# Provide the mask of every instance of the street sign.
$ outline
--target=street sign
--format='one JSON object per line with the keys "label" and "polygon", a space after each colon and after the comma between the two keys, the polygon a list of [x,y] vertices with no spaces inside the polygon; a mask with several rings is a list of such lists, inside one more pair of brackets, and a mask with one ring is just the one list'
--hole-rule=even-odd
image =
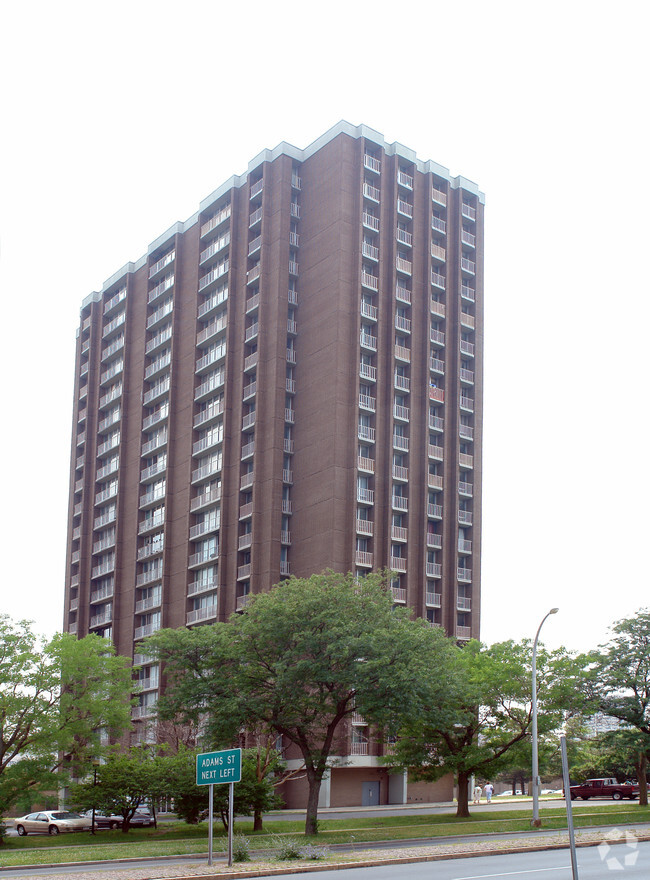
{"label": "street sign", "polygon": [[198,754],[196,761],[196,785],[204,785],[227,783],[235,783],[241,781],[242,749],[231,749],[215,752]]}

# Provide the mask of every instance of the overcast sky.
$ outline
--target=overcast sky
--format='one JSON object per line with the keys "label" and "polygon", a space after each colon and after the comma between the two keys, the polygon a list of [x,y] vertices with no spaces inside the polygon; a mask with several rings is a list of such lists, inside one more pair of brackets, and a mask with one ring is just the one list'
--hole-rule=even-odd
{"label": "overcast sky", "polygon": [[1,10],[0,260],[2,409],[2,611],[35,620],[37,630],[52,634],[62,623],[75,339],[81,301],[175,222],[193,215],[201,200],[262,150],[283,140],[303,148],[340,119],[363,124],[474,181],[486,194],[485,297],[485,394],[482,639],[487,642],[533,635],[546,610],[557,605],[561,611],[544,625],[544,641],[585,650],[605,640],[610,623],[650,603],[644,545],[648,532],[647,406],[649,185],[648,180],[648,5],[630,2],[429,2],[227,3],[117,0],[108,4],[3,0]]}

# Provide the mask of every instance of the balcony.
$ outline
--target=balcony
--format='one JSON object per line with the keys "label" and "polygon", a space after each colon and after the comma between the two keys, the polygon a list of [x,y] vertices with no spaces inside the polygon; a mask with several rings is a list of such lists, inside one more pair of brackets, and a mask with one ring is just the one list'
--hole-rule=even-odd
{"label": "balcony", "polygon": [[263,177],[251,185],[249,198],[252,199],[256,197],[261,194],[263,190],[264,184]]}
{"label": "balcony", "polygon": [[459,435],[461,439],[468,440],[474,440],[473,428],[468,425],[461,424],[459,427]]}
{"label": "balcony", "polygon": [[258,235],[249,242],[248,249],[248,256],[253,255],[257,251],[261,249],[262,239],[261,235]]}
{"label": "balcony", "polygon": [[441,578],[442,574],[442,566],[440,563],[436,563],[426,562],[426,576],[433,578]]}
{"label": "balcony", "polygon": [[411,331],[411,323],[410,319],[398,314],[399,315],[395,315],[395,328],[401,332],[410,333]]}
{"label": "balcony", "polygon": [[105,325],[102,334],[102,338],[105,339],[109,337],[120,327],[125,323],[126,317],[126,312],[121,312]]}
{"label": "balcony", "polygon": [[216,486],[207,491],[204,491],[194,497],[190,503],[190,512],[195,513],[215,502],[218,502],[221,498],[221,486]]}
{"label": "balcony", "polygon": [[429,400],[440,403],[444,403],[444,390],[430,385],[429,390]]}
{"label": "balcony", "polygon": [[445,332],[435,329],[430,329],[430,340],[433,346],[439,348],[443,348],[445,345]]}
{"label": "balcony", "polygon": [[225,283],[198,306],[197,318],[202,319],[215,310],[227,300],[228,296],[228,288]]}
{"label": "balcony", "polygon": [[394,480],[401,482],[408,482],[408,467],[392,464],[392,475]]}
{"label": "balcony", "polygon": [[295,232],[289,232],[289,243],[291,247],[299,247],[300,237],[299,233]]}
{"label": "balcony", "polygon": [[373,335],[361,332],[360,337],[360,346],[368,350],[375,351],[377,350],[377,338]]}
{"label": "balcony", "polygon": [[283,444],[283,449],[285,454],[294,454],[295,449],[293,440],[285,437]]}
{"label": "balcony", "polygon": [[410,391],[410,381],[409,377],[394,373],[394,386],[396,390],[408,392]]}
{"label": "balcony", "polygon": [[446,222],[445,220],[435,216],[433,216],[431,225],[432,229],[442,234],[446,234]]}
{"label": "balcony", "polygon": [[409,421],[409,407],[397,404],[394,404],[393,409],[393,415],[395,419],[400,421],[407,422]]}
{"label": "balcony", "polygon": [[242,419],[242,431],[247,431],[254,427],[256,419],[256,412],[252,411],[244,415]]}
{"label": "balcony", "polygon": [[445,318],[446,312],[445,304],[436,300],[432,297],[430,304],[430,311],[432,315],[443,319]]}
{"label": "balcony", "polygon": [[466,497],[472,497],[473,493],[473,484],[468,482],[463,481],[459,481],[458,485],[458,489],[459,495]]}
{"label": "balcony", "polygon": [[291,187],[299,191],[301,190],[301,179],[299,175],[292,173],[291,182]]}
{"label": "balcony", "polygon": [[467,412],[474,413],[474,402],[473,398],[461,395],[459,403],[461,409]]}
{"label": "balcony", "polygon": [[127,289],[128,288],[124,287],[110,298],[104,305],[103,313],[106,315],[113,311],[127,296]]}
{"label": "balcony", "polygon": [[432,242],[431,247],[431,256],[433,260],[440,263],[444,263],[446,260],[446,252],[445,248]]}
{"label": "balcony", "polygon": [[250,457],[254,454],[254,450],[255,446],[254,440],[249,441],[251,442],[246,443],[242,446],[241,459],[243,461]]}
{"label": "balcony", "polygon": [[290,202],[290,216],[294,219],[299,220],[301,215],[301,210],[299,204],[295,202]]}
{"label": "balcony", "polygon": [[372,568],[373,564],[373,553],[364,551],[357,550],[355,554],[355,564],[360,567]]}
{"label": "balcony", "polygon": [[160,589],[155,596],[140,600],[135,603],[135,612],[138,613],[146,613],[145,612],[161,606],[162,600],[162,595]]}
{"label": "balcony", "polygon": [[396,267],[397,271],[410,276],[412,273],[412,262],[403,258],[397,257],[396,260]]}
{"label": "balcony", "polygon": [[372,537],[373,533],[373,528],[374,524],[372,520],[356,518],[356,534]]}
{"label": "balcony", "polygon": [[447,198],[446,193],[440,190],[435,187],[432,187],[432,201],[442,206],[446,206],[447,202]]}
{"label": "balcony", "polygon": [[428,444],[428,457],[434,460],[439,461],[443,461],[443,447],[435,444]]}
{"label": "balcony", "polygon": [[164,550],[164,544],[162,540],[155,543],[150,543],[137,549],[137,560],[142,561],[162,554]]}
{"label": "balcony", "polygon": [[426,592],[426,603],[427,607],[441,608],[441,593],[430,592]]}
{"label": "balcony", "polygon": [[226,329],[227,324],[225,316],[221,316],[206,325],[197,335],[196,340],[197,346],[202,346],[211,339]]}
{"label": "balcony", "polygon": [[206,221],[201,227],[200,236],[203,237],[208,234],[231,216],[231,206],[229,203],[217,213]]}
{"label": "balcony", "polygon": [[456,627],[456,637],[460,640],[467,640],[471,639],[471,627],[458,625]]}
{"label": "balcony", "polygon": [[439,273],[432,269],[431,272],[431,284],[436,287],[442,290],[445,290],[445,276]]}
{"label": "balcony", "polygon": [[463,201],[461,209],[461,213],[463,218],[468,219],[474,221],[476,220],[476,209],[472,206],[464,202]]}
{"label": "balcony", "polygon": [[465,468],[469,469],[473,468],[473,456],[465,453],[459,453],[459,463],[461,468]]}
{"label": "balcony", "polygon": [[460,539],[458,541],[458,553],[466,555],[470,555],[472,551],[472,540]]}
{"label": "balcony", "polygon": [[406,201],[398,198],[397,201],[397,212],[402,215],[412,219],[413,215],[413,206]]}
{"label": "balcony", "polygon": [[369,506],[374,504],[374,491],[370,489],[359,487],[357,487],[357,501],[362,504],[369,505]]}
{"label": "balcony", "polygon": [[375,429],[372,427],[364,425],[358,425],[358,439],[371,443],[375,443]]}
{"label": "balcony", "polygon": [[248,593],[236,597],[236,611],[241,611],[249,604],[253,597],[253,594]]}
{"label": "balcony", "polygon": [[475,235],[465,230],[461,230],[461,241],[463,244],[473,248],[475,248],[476,238],[475,240]]}
{"label": "balcony", "polygon": [[295,422],[295,411],[293,408],[285,407],[285,423],[294,424]]}
{"label": "balcony", "polygon": [[213,475],[220,474],[222,467],[220,455],[218,458],[193,470],[191,476],[192,483],[196,483]]}
{"label": "balcony", "polygon": [[402,186],[410,190],[414,189],[413,188],[413,177],[410,175],[402,171],[397,171],[397,179],[398,185]]}
{"label": "balcony", "polygon": [[404,527],[399,526],[391,525],[391,540],[397,542],[406,543],[408,539],[408,529]]}
{"label": "balcony", "polygon": [[376,174],[380,174],[381,165],[380,161],[373,157],[368,154],[364,154],[364,167],[369,170]]}
{"label": "balcony", "polygon": [[366,212],[363,212],[362,219],[363,225],[375,231],[379,231],[379,219],[371,215]]}
{"label": "balcony", "polygon": [[244,504],[240,506],[239,515],[239,520],[242,521],[247,519],[251,517],[253,512],[253,501]]}
{"label": "balcony", "polygon": [[461,260],[461,270],[465,273],[471,275],[475,275],[475,269],[476,269],[474,261],[464,257]]}
{"label": "balcony", "polygon": [[357,466],[358,470],[363,472],[370,473],[374,473],[375,467],[375,462],[373,459],[361,456],[358,456],[357,461]]}
{"label": "balcony", "polygon": [[258,363],[258,352],[256,351],[249,355],[244,359],[244,372],[249,372],[256,368]]}
{"label": "balcony", "polygon": [[195,371],[198,375],[208,369],[220,361],[225,359],[226,355],[226,343],[224,340],[223,342],[204,355],[200,358],[196,360]]}
{"label": "balcony", "polygon": [[461,383],[468,385],[474,385],[474,375],[473,371],[465,368],[461,368],[459,372],[460,379]]}
{"label": "balcony", "polygon": [[427,518],[435,520],[441,520],[443,513],[443,507],[441,504],[437,504],[427,503]]}
{"label": "balcony", "polygon": [[379,203],[380,199],[380,190],[376,187],[368,183],[364,182],[363,187],[363,196],[368,199],[377,203]]}
{"label": "balcony", "polygon": [[[134,640],[138,640],[151,635],[160,629],[160,623],[158,620],[157,622],[148,624],[135,628],[134,633]],[[135,707],[132,710],[132,717],[134,717],[133,713],[139,710],[143,710],[143,714],[153,714],[155,711],[155,706],[151,706],[147,707]]]}
{"label": "balcony", "polygon": [[112,622],[112,611],[106,612],[90,617],[89,624],[89,628],[91,629],[96,627],[108,625]]}
{"label": "balcony", "polygon": [[281,508],[282,513],[288,515],[293,515],[293,509],[292,502],[288,499],[282,499]]}
{"label": "balcony", "polygon": [[254,311],[259,307],[260,299],[260,294],[256,293],[249,297],[246,301],[246,313],[248,314]]}
{"label": "balcony", "polygon": [[405,573],[407,569],[407,561],[405,557],[390,556],[390,566],[391,570],[396,571],[401,573]]}
{"label": "balcony", "polygon": [[475,328],[475,317],[468,313],[461,311],[460,314],[460,322],[462,326],[472,330],[476,329]]}
{"label": "balcony", "polygon": [[150,355],[155,351],[161,347],[172,338],[172,326],[170,325],[161,330],[145,344],[145,354]]}
{"label": "balcony", "polygon": [[164,527],[164,513],[158,515],[152,516],[141,521],[138,526],[138,535],[142,535],[154,529]]}
{"label": "balcony", "polygon": [[216,590],[219,585],[216,577],[212,577],[208,578],[204,578],[200,580],[191,582],[187,588],[187,596],[196,596],[202,593],[208,593],[212,590]]}
{"label": "balcony", "polygon": [[297,321],[288,318],[287,323],[287,333],[292,336],[297,336]]}
{"label": "balcony", "polygon": [[[165,430],[151,440],[142,444],[141,451],[141,456],[145,456],[158,449],[162,448],[167,444],[168,436],[166,430]],[[119,437],[114,445],[118,445],[119,441]]]}
{"label": "balcony", "polygon": [[[167,353],[159,357],[146,367],[144,375],[145,380],[149,380],[168,367],[171,363],[171,352],[167,352]],[[120,387],[120,394],[121,392],[121,385]]]}
{"label": "balcony", "polygon": [[371,412],[375,412],[376,405],[376,401],[375,397],[363,394],[359,394],[359,406],[360,408]]}
{"label": "balcony", "polygon": [[435,491],[442,491],[443,487],[443,476],[438,474],[433,474],[429,473],[427,476],[427,484],[429,488]]}
{"label": "balcony", "polygon": [[426,541],[426,545],[428,549],[438,550],[442,549],[442,535],[431,532],[427,532]]}
{"label": "balcony", "polygon": [[375,246],[367,242],[363,242],[362,247],[362,255],[365,257],[374,261],[378,261],[379,257],[379,249]]}
{"label": "balcony", "polygon": [[393,435],[393,448],[398,451],[403,452],[408,452],[409,448],[409,437],[399,434],[395,433]]}
{"label": "balcony", "polygon": [[396,231],[396,240],[400,243],[405,245],[408,247],[412,247],[412,234],[405,230],[398,228]]}
{"label": "balcony", "polygon": [[462,509],[458,511],[458,523],[463,526],[472,526],[472,511],[468,510],[462,510]]}
{"label": "balcony", "polygon": [[168,253],[156,261],[150,268],[148,277],[151,279],[157,274],[172,263],[175,259],[175,250],[173,250]]}
{"label": "balcony", "polygon": [[282,480],[285,485],[293,485],[293,472],[291,469],[283,468],[282,473]]}
{"label": "balcony", "polygon": [[461,286],[461,298],[473,303],[475,302],[475,289],[463,283]]}
{"label": "balcony", "polygon": [[402,588],[392,587],[391,590],[393,602],[400,603],[406,603],[406,589]]}
{"label": "balcony", "polygon": [[406,363],[410,363],[411,359],[411,353],[409,348],[396,344],[395,347],[395,358],[400,361]]}
{"label": "balcony", "polygon": [[281,544],[288,546],[291,544],[291,533],[287,530],[282,530],[280,536]]}
{"label": "balcony", "polygon": [[359,372],[361,378],[369,381],[376,382],[376,367],[364,363],[360,363]]}
{"label": "balcony", "polygon": [[294,365],[297,363],[297,359],[296,350],[292,348],[286,348],[286,362],[289,364]]}
{"label": "balcony", "polygon": [[252,568],[251,563],[248,563],[238,566],[237,573],[237,580],[246,580],[250,578]]}
{"label": "balcony", "polygon": [[396,299],[401,302],[410,305],[411,303],[411,291],[402,284],[401,285],[399,279],[396,286]]}
{"label": "balcony", "polygon": [[474,357],[474,353],[475,349],[474,344],[468,341],[461,339],[460,342],[460,352],[464,355],[470,357]]}
{"label": "balcony", "polygon": [[370,304],[362,301],[360,306],[361,316],[375,322],[377,321],[378,310],[377,307]]}
{"label": "balcony", "polygon": [[462,567],[457,567],[457,577],[458,581],[466,583],[471,583],[472,573],[471,569]]}
{"label": "balcony", "polygon": [[372,274],[362,270],[361,275],[361,284],[365,287],[374,291],[378,291],[378,277]]}
{"label": "balcony", "polygon": [[[90,604],[96,604],[105,601],[114,595],[114,587],[111,585],[96,590],[91,593]],[[70,610],[74,610],[71,604]],[[78,599],[74,601],[78,603]]]}
{"label": "balcony", "polygon": [[147,416],[143,419],[142,430],[145,432],[153,427],[162,423],[168,418],[168,406],[160,409],[153,413]]}
{"label": "balcony", "polygon": [[217,604],[216,603],[196,609],[187,613],[186,618],[186,625],[189,626],[193,624],[216,618],[217,616]]}
{"label": "balcony", "polygon": [[429,429],[438,432],[443,432],[444,428],[444,420],[442,417],[431,415],[429,415],[428,423]]}
{"label": "balcony", "polygon": [[243,391],[243,400],[245,401],[250,399],[256,395],[257,387],[257,383],[255,379],[244,386]]}
{"label": "balcony", "polygon": [[148,304],[152,304],[167,291],[171,290],[173,288],[175,281],[175,277],[173,273],[167,276],[148,292],[147,299]]}
{"label": "balcony", "polygon": [[401,495],[397,495],[393,494],[391,501],[393,509],[403,512],[408,512],[408,498]]}
{"label": "balcony", "polygon": [[296,276],[299,274],[299,265],[297,261],[289,260],[288,267],[289,275]]}
{"label": "balcony", "polygon": [[208,535],[212,535],[218,532],[220,528],[220,517],[212,515],[207,518],[202,522],[195,525],[190,528],[189,533],[190,540],[196,540]]}
{"label": "balcony", "polygon": [[244,551],[248,549],[252,546],[252,541],[253,539],[252,532],[249,532],[239,536],[238,541],[238,551]]}

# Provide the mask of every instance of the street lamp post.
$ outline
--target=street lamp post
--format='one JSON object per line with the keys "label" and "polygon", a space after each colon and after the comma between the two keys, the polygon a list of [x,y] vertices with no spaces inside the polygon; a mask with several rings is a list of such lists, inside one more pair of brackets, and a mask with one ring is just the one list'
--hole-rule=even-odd
{"label": "street lamp post", "polygon": [[94,835],[95,833],[96,803],[95,802],[95,789],[97,782],[97,774],[99,763],[97,760],[93,760],[93,802],[91,824],[91,834]]}
{"label": "street lamp post", "polygon": [[537,705],[536,662],[537,649],[540,632],[544,623],[549,616],[558,612],[559,608],[552,608],[543,618],[537,630],[533,646],[532,659],[532,779],[533,813],[531,824],[535,827],[540,827],[541,823],[539,816],[539,789],[540,783],[538,761],[538,738]]}

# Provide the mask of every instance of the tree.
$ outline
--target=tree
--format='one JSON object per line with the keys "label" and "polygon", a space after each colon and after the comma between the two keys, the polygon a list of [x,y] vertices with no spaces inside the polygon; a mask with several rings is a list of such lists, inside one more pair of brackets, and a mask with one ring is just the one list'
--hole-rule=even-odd
{"label": "tree", "polygon": [[[435,694],[430,701],[431,710],[427,709],[419,716],[406,715],[400,730],[392,763],[410,771],[415,778],[434,780],[451,771],[456,774],[459,788],[457,817],[469,817],[469,781],[474,773],[484,778],[497,774],[508,766],[522,765],[529,752],[529,736],[532,723],[531,690],[531,667],[532,647],[529,641],[518,643],[510,641],[486,647],[474,640],[461,647],[455,647],[451,666],[446,671],[444,712]],[[538,730],[541,737],[558,727],[568,706],[573,706],[576,682],[580,681],[583,664],[562,650],[550,654],[541,649],[537,659],[538,713]]]}
{"label": "tree", "polygon": [[591,685],[601,710],[606,714],[619,720],[628,727],[633,728],[642,735],[641,742],[642,746],[637,752],[638,779],[640,791],[639,804],[645,807],[648,802],[647,783],[646,779],[648,750],[643,741],[650,737],[650,611],[641,609],[633,618],[623,619],[615,623],[612,629],[614,636],[609,643],[593,654]]}
{"label": "tree", "polygon": [[167,785],[167,776],[161,758],[153,756],[147,746],[136,746],[126,752],[115,751],[101,764],[97,767],[96,779],[90,779],[71,788],[70,801],[80,809],[85,810],[94,808],[116,815],[121,815],[123,819],[122,830],[126,834],[129,830],[130,822],[137,809],[150,798],[162,794]]}
{"label": "tree", "polygon": [[147,640],[145,650],[164,661],[168,688],[158,707],[163,718],[182,716],[195,723],[205,714],[209,738],[217,746],[234,742],[242,729],[272,729],[297,747],[302,755],[308,787],[305,833],[317,834],[317,807],[321,782],[344,722],[357,710],[371,723],[388,726],[400,710],[416,706],[426,690],[424,682],[434,677],[441,692],[445,683],[443,664],[447,639],[422,621],[412,621],[406,609],[393,609],[386,574],[372,574],[360,579],[331,571],[305,579],[290,578],[268,593],[256,595],[244,611],[228,623],[188,630],[161,630]]}
{"label": "tree", "polygon": [[14,622],[5,615],[0,615],[0,814],[7,810],[16,797],[26,789],[60,788],[61,780],[56,773],[100,754],[100,734],[101,728],[116,736],[129,725],[130,718],[131,672],[124,658],[116,656],[109,642],[93,634],[78,641],[74,635],[59,634],[49,641],[35,635],[27,621]]}

